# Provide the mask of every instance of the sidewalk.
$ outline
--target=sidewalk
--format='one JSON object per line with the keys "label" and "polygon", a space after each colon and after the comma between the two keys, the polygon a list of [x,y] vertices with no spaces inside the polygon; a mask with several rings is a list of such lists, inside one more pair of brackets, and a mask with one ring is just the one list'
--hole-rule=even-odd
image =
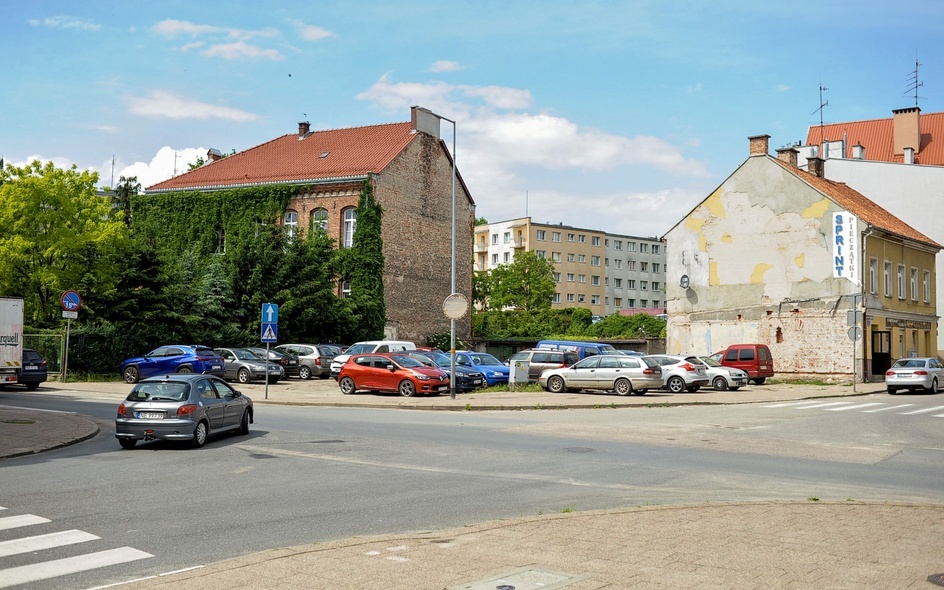
{"label": "sidewalk", "polygon": [[[872,588],[934,588],[928,577],[944,572],[944,504],[849,502],[769,502],[630,507],[616,510],[564,513],[482,523],[449,530],[356,538],[262,551],[190,570],[136,581],[118,587],[125,589],[290,589],[295,588],[471,590],[561,588],[576,590],[627,588],[651,589]],[[457,398],[413,398],[366,394],[342,396],[333,380],[291,381],[268,386],[268,400],[263,385],[237,386],[261,408],[268,404],[331,405],[463,411],[611,407],[663,404],[748,403],[865,394],[884,390],[882,384],[811,386],[768,384],[734,392],[701,391],[693,394],[650,393],[644,396],[629,396],[527,392],[457,394]],[[6,406],[0,389],[0,459],[55,448],[94,436],[99,430],[93,421],[74,414],[14,409]],[[46,383],[35,395],[62,395],[120,402],[131,387],[123,383]]]}

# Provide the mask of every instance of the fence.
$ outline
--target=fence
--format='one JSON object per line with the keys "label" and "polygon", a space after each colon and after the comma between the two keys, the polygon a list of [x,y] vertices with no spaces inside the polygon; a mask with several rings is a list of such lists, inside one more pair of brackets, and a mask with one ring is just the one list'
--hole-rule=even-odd
{"label": "fence", "polygon": [[47,362],[47,372],[50,374],[61,374],[62,368],[62,360],[65,342],[65,333],[60,334],[24,334],[24,348],[34,349],[40,353]]}

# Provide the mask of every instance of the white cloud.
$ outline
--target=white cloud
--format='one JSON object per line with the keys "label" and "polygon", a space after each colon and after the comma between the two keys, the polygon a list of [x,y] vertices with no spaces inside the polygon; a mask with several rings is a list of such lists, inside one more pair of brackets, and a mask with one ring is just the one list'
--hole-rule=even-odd
{"label": "white cloud", "polygon": [[101,29],[101,25],[94,23],[88,19],[84,19],[62,15],[47,17],[43,19],[31,19],[27,22],[33,26],[44,26],[50,28],[72,29],[93,31],[97,31]]}
{"label": "white cloud", "polygon": [[171,19],[166,19],[153,26],[152,31],[169,38],[174,38],[181,35],[194,37],[207,36],[225,37],[238,40],[249,40],[257,37],[268,38],[279,37],[280,33],[277,29],[269,27],[257,30],[240,29],[197,24],[187,21],[182,21]]}
{"label": "white cloud", "polygon": [[428,70],[431,72],[454,72],[463,69],[459,62],[453,61],[441,60],[433,63]]}
{"label": "white cloud", "polygon": [[242,41],[231,43],[213,45],[201,53],[209,57],[221,57],[225,59],[268,59],[278,61],[285,58],[278,50],[272,49],[263,49],[257,46],[248,44]]}
{"label": "white cloud", "polygon": [[239,122],[255,121],[259,116],[249,112],[234,108],[210,104],[187,98],[177,96],[167,91],[155,90],[147,97],[126,97],[130,112],[134,114],[151,117],[160,117],[174,119],[220,119]]}
{"label": "white cloud", "polygon": [[4,165],[12,165],[16,167],[22,168],[30,164],[35,161],[39,161],[42,165],[51,161],[57,168],[68,169],[75,163],[73,161],[67,158],[59,157],[45,157],[37,154],[28,156],[24,161],[7,161]]}
{"label": "white cloud", "polygon": [[778,84],[776,87],[776,91],[779,92],[785,92],[789,90],[790,86],[783,84]]}
{"label": "white cloud", "polygon": [[334,33],[316,25],[310,25],[298,20],[291,20],[290,22],[294,25],[300,37],[306,41],[319,41],[334,35]]}
{"label": "white cloud", "polygon": [[[166,145],[160,149],[150,162],[135,162],[131,164],[116,161],[114,178],[116,184],[121,176],[128,178],[136,176],[142,187],[146,188],[175,176],[188,171],[188,165],[196,162],[198,157],[206,158],[208,149],[203,147],[174,149]],[[106,184],[110,182],[110,176],[111,160],[105,162],[104,169],[109,170],[108,178],[103,178],[101,184]]]}
{"label": "white cloud", "polygon": [[700,82],[686,87],[686,92],[690,94],[694,94],[701,93],[703,89],[703,85]]}

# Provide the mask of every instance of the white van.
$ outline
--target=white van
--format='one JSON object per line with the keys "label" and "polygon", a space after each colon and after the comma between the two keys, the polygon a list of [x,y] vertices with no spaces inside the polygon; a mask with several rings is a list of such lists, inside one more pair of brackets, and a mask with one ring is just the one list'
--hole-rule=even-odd
{"label": "white van", "polygon": [[337,380],[341,368],[353,354],[396,352],[410,350],[416,350],[416,345],[412,342],[408,341],[388,340],[379,340],[377,341],[365,341],[356,343],[352,345],[345,350],[344,354],[336,356],[332,361],[330,367],[330,373],[331,377]]}

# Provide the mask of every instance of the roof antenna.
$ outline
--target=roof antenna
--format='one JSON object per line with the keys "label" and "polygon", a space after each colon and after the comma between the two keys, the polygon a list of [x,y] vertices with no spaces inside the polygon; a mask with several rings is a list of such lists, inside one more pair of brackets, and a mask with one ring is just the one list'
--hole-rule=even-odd
{"label": "roof antenna", "polygon": [[916,53],[915,67],[913,72],[908,77],[909,82],[908,89],[905,94],[914,93],[915,105],[917,108],[919,99],[923,99],[926,97],[919,97],[918,92],[918,88],[923,87],[924,83],[919,81],[918,73],[919,67],[924,64],[920,64],[917,58],[917,54]]}
{"label": "roof antenna", "polygon": [[821,148],[824,141],[823,132],[824,134],[823,128],[824,124],[823,117],[823,111],[824,107],[828,106],[828,99],[824,101],[823,93],[829,89],[824,86],[820,80],[819,89],[819,97],[820,101],[819,107],[810,114],[815,114],[819,111],[820,119],[820,146]]}

